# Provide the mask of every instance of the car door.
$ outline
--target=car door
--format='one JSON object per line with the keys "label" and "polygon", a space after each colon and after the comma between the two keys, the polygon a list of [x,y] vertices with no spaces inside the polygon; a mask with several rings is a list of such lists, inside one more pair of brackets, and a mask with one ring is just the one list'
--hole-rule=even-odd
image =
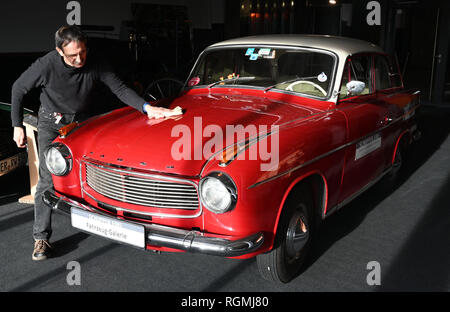
{"label": "car door", "polygon": [[[343,74],[340,93],[340,98],[337,107],[347,118],[347,132],[345,164],[341,181],[341,187],[339,201],[343,202],[351,199],[379,178],[385,169],[388,158],[385,153],[386,147],[386,142],[390,136],[386,128],[390,121],[390,113],[387,105],[377,97],[375,86],[373,64],[374,59],[372,54],[362,54],[353,56],[347,60]],[[364,82],[365,86],[361,93],[357,95],[349,93],[346,87],[347,82],[354,80]]]}
{"label": "car door", "polygon": [[375,88],[378,105],[385,105],[387,112],[385,122],[384,135],[386,138],[384,144],[384,151],[387,157],[385,167],[388,168],[392,163],[396,145],[402,131],[403,115],[407,106],[411,101],[411,96],[403,91],[401,77],[397,66],[395,66],[393,61],[386,55],[378,54],[374,56],[374,63],[373,67],[374,71]]}

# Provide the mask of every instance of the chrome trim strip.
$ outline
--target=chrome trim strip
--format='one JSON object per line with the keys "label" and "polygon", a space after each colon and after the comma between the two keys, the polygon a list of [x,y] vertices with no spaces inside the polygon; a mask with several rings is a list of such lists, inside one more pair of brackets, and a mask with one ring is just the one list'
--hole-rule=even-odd
{"label": "chrome trim strip", "polygon": [[[244,140],[242,140],[236,143],[233,143],[225,147],[221,150],[216,152],[212,155],[211,155],[209,159],[205,161],[200,172],[200,178],[204,177],[203,176],[204,171],[208,165],[211,161],[216,160],[216,156],[222,153],[226,150],[232,147],[237,144],[244,142],[246,141]],[[226,167],[230,163],[237,158],[237,154],[236,157],[231,160],[224,165],[218,165],[221,167]],[[257,142],[258,142],[257,138],[253,138],[252,141],[255,140],[252,144],[253,145]],[[264,136],[266,137],[270,136],[268,135]],[[242,151],[249,149],[247,148]]]}
{"label": "chrome trim strip", "polygon": [[[170,199],[156,199],[154,198],[146,200],[146,197],[139,196],[130,194],[128,191],[125,196],[123,192],[117,191],[112,191],[108,188],[100,187],[89,182],[91,188],[98,193],[115,201],[137,205],[155,207],[153,208],[176,209],[181,209],[194,210],[198,209],[199,205],[199,200],[197,199],[193,201],[188,199],[184,200]],[[186,204],[183,208],[184,202]],[[167,203],[167,206],[164,204]]]}
{"label": "chrome trim strip", "polygon": [[[134,176],[134,171],[123,171],[127,177],[127,182],[134,184],[149,185],[155,185],[160,187],[161,183],[165,183],[169,186],[174,186],[171,188],[185,188],[190,187],[188,183],[182,184],[177,183],[175,186],[172,182],[168,182],[161,179],[153,180],[148,180],[150,179]],[[122,181],[121,176],[119,177],[116,175],[113,176],[104,170],[100,170],[97,165],[88,162],[94,170],[96,174],[101,175],[106,178],[115,180]],[[111,168],[104,167],[108,170]]]}
{"label": "chrome trim strip", "polygon": [[[318,97],[298,92],[290,93],[293,91],[279,90],[280,92],[302,97],[310,98],[322,101],[331,101],[333,91],[337,73],[339,60],[339,55],[333,51],[324,48],[301,46],[302,45],[282,44],[271,44],[265,43],[259,44],[243,43],[241,44],[232,44],[220,46],[209,46],[199,55],[183,87],[183,90],[198,89],[206,88],[208,85],[201,85],[193,87],[188,87],[187,84],[188,80],[196,69],[200,60],[211,51],[253,47],[262,48],[285,49],[289,49],[313,52],[329,55],[333,58],[332,78],[329,83],[330,83],[328,88],[326,97]],[[239,86],[246,86],[250,89],[255,89],[255,86],[241,85]],[[229,85],[224,85],[227,87],[232,87]],[[265,87],[261,89],[264,90]]]}
{"label": "chrome trim strip", "polygon": [[[191,188],[186,190],[186,192],[175,192],[178,194],[177,196],[174,192],[161,192],[155,187],[150,188],[140,187],[140,192],[132,189],[128,190],[127,189],[127,193],[136,194],[138,195],[143,194],[152,194],[152,196],[159,197],[170,198],[168,197],[180,198],[178,195],[186,195],[181,197],[182,198],[189,197],[193,197],[191,196],[197,197],[197,193],[194,191],[196,190]],[[121,182],[111,178],[111,181],[100,179],[96,179],[92,177],[88,177],[88,183],[103,189],[111,188],[111,192],[118,191],[118,192],[123,191],[123,187],[117,185],[115,182]],[[163,187],[161,189],[166,190],[170,190],[183,191],[176,188],[169,188]],[[128,182],[127,187],[137,187],[133,184]],[[168,195],[161,196],[162,193],[166,194]]]}
{"label": "chrome trim strip", "polygon": [[[125,208],[119,207],[109,204],[104,203],[96,199],[90,194],[86,191],[85,190],[83,191],[87,194],[86,195],[99,204],[107,206],[117,210],[118,211],[126,212],[136,214],[140,214],[146,216],[158,217],[173,218],[178,218],[182,219],[193,218],[199,217],[202,213],[203,208],[201,204],[198,212],[194,215],[177,215],[173,214],[155,213],[144,212],[140,211],[127,209]],[[172,209],[170,208],[163,208],[166,209]]]}
{"label": "chrome trim strip", "polygon": [[[405,89],[399,89],[399,90],[393,93],[385,95],[385,97],[389,98],[396,95],[400,94],[404,94],[406,92],[411,92],[408,90],[405,91]],[[420,92],[422,91],[418,90],[410,94],[412,95],[416,95],[422,93]]]}
{"label": "chrome trim strip", "polygon": [[79,163],[79,176],[81,192],[81,196],[84,200],[85,197],[84,196],[84,189],[82,175],[82,169],[83,165],[82,164],[82,159]]}
{"label": "chrome trim strip", "polygon": [[[272,132],[275,133],[279,132],[277,131],[270,131],[266,133],[265,133],[260,136],[257,136],[251,139],[250,138],[246,144],[245,145],[246,140],[230,145],[229,149],[230,148],[236,145],[240,147],[240,143],[244,143],[242,148],[239,150],[237,152],[232,159],[229,160],[225,163],[219,163],[220,168],[221,167],[226,167],[232,162],[237,159],[239,155],[247,150],[252,146],[257,143],[261,140],[272,135]],[[221,151],[223,153],[228,147],[227,148]]]}
{"label": "chrome trim strip", "polygon": [[[191,193],[196,196],[195,190],[191,185],[189,189],[184,189],[184,193],[182,188],[181,189],[174,187],[173,188],[165,187],[158,188],[157,186],[143,185],[137,185],[133,183],[127,183],[127,186],[133,187],[137,187],[142,190],[148,193],[154,192],[163,193],[158,191],[160,190],[164,190],[166,194],[174,194],[173,191],[178,192],[180,193],[178,194],[184,194]],[[97,178],[91,176],[87,178],[91,181],[89,183],[103,182],[108,184],[109,185],[114,188],[114,187],[117,188],[116,182],[120,182],[122,181],[116,179],[113,177],[109,178],[105,177],[101,177],[100,179],[95,179]],[[130,182],[129,180],[126,182]],[[104,179],[105,181],[102,180]]]}
{"label": "chrome trim strip", "polygon": [[163,180],[175,181],[194,185],[192,186],[196,186],[196,184],[190,180],[165,176],[161,175],[143,173],[134,171],[121,169],[112,167],[113,166],[108,166],[101,164],[91,162],[87,160],[82,160],[82,162],[95,166],[109,170],[124,173],[126,173],[132,176],[140,176],[148,178],[153,178]]}
{"label": "chrome trim strip", "polygon": [[[148,202],[157,201],[157,202],[180,203],[196,203],[195,208],[198,208],[198,199],[184,199],[180,200],[179,197],[175,199],[170,198],[169,200],[168,198],[154,199],[155,198],[149,199],[148,197],[139,195],[142,193],[128,191],[125,196],[120,190],[111,190],[111,187],[108,185],[104,187],[94,183],[88,183],[96,188],[93,190],[97,189],[102,192],[101,194],[106,197],[106,195],[116,196],[117,198],[126,197],[125,198],[133,199],[144,202],[148,199]],[[110,190],[109,193],[105,190]],[[166,208],[171,208],[170,206]],[[145,195],[145,193],[141,194]],[[99,193],[101,192],[96,192]],[[154,196],[157,197],[159,196]]]}
{"label": "chrome trim strip", "polygon": [[322,219],[324,219],[343,207],[348,204],[355,199],[360,195],[366,191],[371,187],[378,182],[387,174],[392,171],[392,166],[389,167],[389,168],[382,172],[379,176],[375,178],[359,190],[345,199],[343,201],[332,208],[328,210],[327,211],[326,215],[324,210],[322,210]]}
{"label": "chrome trim strip", "polygon": [[[264,234],[261,232],[255,233],[243,238],[235,240],[230,240],[222,237],[212,236],[207,236],[203,232],[191,230],[187,230],[166,226],[156,224],[142,223],[130,220],[124,220],[128,223],[144,226],[146,232],[145,237],[145,243],[150,245],[173,248],[186,251],[228,257],[234,257],[239,256],[256,251],[264,243]],[[88,205],[84,205],[78,202],[64,196],[58,196],[47,190],[43,195],[44,203],[53,209],[71,215],[71,207],[77,208],[110,218],[115,219],[114,217]]]}
{"label": "chrome trim strip", "polygon": [[334,153],[352,144],[348,143],[328,152],[317,157],[300,165],[299,165],[284,172],[262,181],[256,183],[248,187],[247,189],[250,189],[271,181],[297,170],[309,165],[312,163],[317,161]]}
{"label": "chrome trim strip", "polygon": [[258,249],[264,241],[264,236],[262,232],[259,232],[239,240],[233,241],[224,238],[204,236],[202,232],[176,229],[163,226],[153,225],[147,226],[150,230],[147,236],[149,243],[155,245],[179,249],[187,251],[220,256],[231,257],[238,256],[252,252]]}
{"label": "chrome trim strip", "polygon": [[285,175],[302,168],[322,159],[323,158],[328,156],[342,149],[357,143],[358,142],[375,134],[382,131],[403,119],[403,115],[386,125],[364,136],[354,140],[351,142],[342,145],[334,149],[308,161],[304,163],[272,177],[262,181],[256,183],[248,187],[247,189],[251,189],[267,182],[269,182],[278,178]]}
{"label": "chrome trim strip", "polygon": [[[303,116],[286,122],[282,124],[276,125],[278,130],[269,131],[249,140],[253,143],[247,147],[247,149],[261,140],[266,138],[272,135],[272,134],[280,132],[283,126],[283,130],[288,127],[292,124],[298,121],[304,122],[324,114],[326,112],[320,111],[307,116]],[[238,142],[229,145],[217,152],[210,156],[210,157],[204,164],[201,170],[200,174],[200,178],[203,178],[203,173],[206,168],[211,161],[216,160],[216,156],[221,153],[228,149],[237,144],[245,143],[245,139]],[[219,167],[225,167],[237,158],[237,156],[224,166]],[[241,150],[239,154],[242,152]]]}
{"label": "chrome trim strip", "polygon": [[[168,177],[160,175],[150,174],[129,171],[112,167],[105,165],[92,162],[86,159],[82,159],[80,163],[80,183],[82,192],[82,196],[84,199],[84,194],[96,202],[103,205],[108,206],[119,211],[120,211],[148,216],[160,217],[173,218],[195,218],[200,216],[203,212],[203,206],[200,202],[198,185],[192,181],[185,179],[176,178],[172,177]],[[125,173],[131,173],[132,176],[139,176],[152,178],[163,181],[161,182],[168,181],[179,182],[192,185],[195,189],[197,193],[198,200],[198,204],[195,209],[197,212],[192,215],[185,215],[162,213],[154,213],[144,212],[136,210],[127,209],[104,203],[98,200],[91,194],[86,190],[82,182],[82,167],[87,165],[87,164],[99,167],[105,169],[118,172]],[[184,208],[182,207],[178,208],[158,207],[154,208],[161,209],[188,210],[193,211],[193,208]],[[112,199],[116,201],[118,200]]]}

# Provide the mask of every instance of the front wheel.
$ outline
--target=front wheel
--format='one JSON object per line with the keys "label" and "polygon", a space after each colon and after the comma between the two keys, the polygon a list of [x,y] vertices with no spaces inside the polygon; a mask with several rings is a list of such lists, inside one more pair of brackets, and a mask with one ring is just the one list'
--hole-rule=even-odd
{"label": "front wheel", "polygon": [[300,194],[291,197],[286,204],[280,219],[273,249],[267,253],[258,255],[257,258],[258,269],[263,278],[267,280],[287,283],[298,274],[305,261],[310,248],[313,231],[312,212],[313,203],[310,194],[306,192],[301,192]]}

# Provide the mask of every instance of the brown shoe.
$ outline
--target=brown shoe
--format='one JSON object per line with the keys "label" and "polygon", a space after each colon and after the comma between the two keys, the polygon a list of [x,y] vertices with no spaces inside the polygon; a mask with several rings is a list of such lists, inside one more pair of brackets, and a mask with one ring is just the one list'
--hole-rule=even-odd
{"label": "brown shoe", "polygon": [[51,245],[49,244],[47,240],[36,240],[35,242],[33,254],[32,255],[32,259],[35,261],[44,260],[48,258],[50,250],[52,249]]}

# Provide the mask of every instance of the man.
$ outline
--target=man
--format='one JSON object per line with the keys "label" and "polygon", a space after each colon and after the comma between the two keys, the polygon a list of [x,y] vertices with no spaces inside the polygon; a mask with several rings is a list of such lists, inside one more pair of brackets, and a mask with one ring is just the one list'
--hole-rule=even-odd
{"label": "man", "polygon": [[11,116],[14,129],[14,140],[19,147],[25,148],[26,142],[23,126],[22,99],[32,88],[40,88],[40,108],[38,114],[39,178],[35,195],[35,217],[33,229],[33,236],[35,240],[32,260],[43,260],[47,258],[52,247],[48,242],[52,233],[51,224],[51,208],[44,204],[42,197],[44,191],[53,187],[52,177],[46,166],[44,153],[49,145],[58,135],[58,129],[74,121],[79,121],[87,118],[90,112],[94,111],[92,98],[94,88],[97,82],[102,82],[123,102],[132,107],[147,114],[149,118],[164,118],[164,113],[171,110],[151,106],[118,78],[104,62],[87,57],[87,36],[76,26],[64,26],[59,28],[55,35],[56,50],[50,52],[37,60],[17,79],[12,88],[12,107]]}

